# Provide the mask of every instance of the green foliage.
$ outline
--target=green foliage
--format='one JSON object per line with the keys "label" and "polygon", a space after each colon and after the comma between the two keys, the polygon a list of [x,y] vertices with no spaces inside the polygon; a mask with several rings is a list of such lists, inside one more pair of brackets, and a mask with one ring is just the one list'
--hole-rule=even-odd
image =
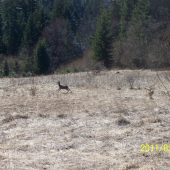
{"label": "green foliage", "polygon": [[141,36],[142,38],[142,31],[147,22],[149,10],[150,8],[150,0],[138,0],[136,8],[133,10],[132,15],[131,23],[134,25],[135,31],[136,36],[140,38]]}
{"label": "green foliage", "polygon": [[[146,61],[144,51],[147,53],[150,49],[144,47],[145,43],[151,42],[153,38],[157,37],[156,43],[161,43],[161,47],[158,45],[159,48],[167,47],[159,53],[163,55],[166,51],[170,52],[168,40],[169,35],[168,30],[169,25],[170,3],[168,0],[97,0],[4,0],[0,2],[0,54],[4,53],[13,57],[18,56],[23,60],[28,52],[30,59],[33,55],[33,50],[39,40],[45,37],[49,45],[49,55],[51,59],[51,68],[55,69],[62,64],[66,64],[82,56],[82,53],[91,50],[91,44],[94,54],[92,57],[95,61],[103,61],[107,68],[110,63],[110,47],[112,46],[113,51],[117,49],[116,53],[112,52],[113,58],[121,58],[119,61],[123,58],[122,54],[126,51],[133,60],[136,61],[136,54],[142,57],[141,61]],[[23,71],[23,76],[32,70],[30,62],[26,60],[25,67]],[[140,47],[134,55],[134,59],[128,47],[136,46],[138,42]],[[39,74],[47,71],[39,71],[41,70],[37,64],[36,72]],[[12,69],[17,73],[17,66]],[[113,41],[110,38],[110,30],[112,35]],[[148,37],[153,33],[154,35],[149,39]],[[151,24],[153,28],[151,31],[147,28],[151,28]],[[150,56],[154,56],[150,51]],[[164,36],[160,35],[164,32]],[[128,57],[126,61],[129,61]],[[15,74],[11,72],[10,74]]]}
{"label": "green foliage", "polygon": [[40,7],[33,8],[31,5],[30,9],[31,8],[28,19],[27,23],[25,27],[23,36],[23,40],[22,40],[24,45],[31,46],[32,46],[37,42],[39,35],[40,37],[41,32],[45,26],[46,25],[48,24],[48,19],[49,21],[48,17],[43,8],[38,8]]}
{"label": "green foliage", "polygon": [[25,61],[24,64],[24,70],[25,74],[26,72],[30,72],[31,68],[31,64],[29,56],[27,56]]}
{"label": "green foliage", "polygon": [[48,73],[47,72],[48,70],[50,65],[49,60],[49,58],[47,50],[47,44],[45,39],[41,40],[40,39],[36,47],[34,55],[34,65],[35,73],[40,74]]}
{"label": "green foliage", "polygon": [[13,70],[16,74],[17,72],[18,74],[19,68],[20,67],[17,59],[15,58],[13,69]]}
{"label": "green foliage", "polygon": [[4,27],[3,36],[5,41],[4,42],[7,47],[9,53],[13,55],[16,54],[18,49],[20,45],[22,33],[20,27],[21,29],[21,26],[18,20],[19,19],[18,14],[18,12],[16,8],[16,3],[15,1],[7,0],[5,1],[3,1],[2,8],[3,8],[3,12],[2,15],[5,28]]}
{"label": "green foliage", "polygon": [[38,3],[37,2],[39,1],[33,0],[26,0],[27,11],[33,13],[38,7]]}
{"label": "green foliage", "polygon": [[49,20],[48,16],[45,12],[43,8],[39,9],[41,10],[38,9],[35,11],[33,15],[34,15],[35,30],[36,34],[35,32],[37,38],[40,36],[41,32],[46,25],[48,24]]}
{"label": "green foliage", "polygon": [[117,1],[113,1],[111,4],[111,10],[110,8],[111,18],[115,20],[120,20],[120,5]]}
{"label": "green foliage", "polygon": [[24,44],[29,46],[33,46],[35,41],[36,41],[37,37],[36,36],[36,26],[34,20],[34,14],[31,13],[29,16],[27,24],[24,31],[24,35],[23,40]]}
{"label": "green foliage", "polygon": [[136,8],[133,10],[132,15],[132,21],[134,18],[136,22],[137,21],[141,23],[142,22],[146,22],[147,20],[150,7],[150,0],[138,0]]}
{"label": "green foliage", "polygon": [[[61,69],[63,70],[57,70],[59,69],[55,70],[55,74],[63,74],[72,73],[76,73],[80,71],[78,67],[74,66],[74,67],[69,69],[67,68]],[[82,69],[82,71],[83,71],[83,70]]]}
{"label": "green foliage", "polygon": [[72,70],[73,73],[79,72],[79,69],[75,66]]}
{"label": "green foliage", "polygon": [[51,14],[51,19],[58,18],[62,18],[63,16],[66,20],[68,18],[69,14],[69,1],[67,0],[54,0],[53,6]]}
{"label": "green foliage", "polygon": [[95,61],[104,61],[104,65],[107,67],[109,67],[110,56],[109,53],[110,48],[111,38],[110,32],[108,28],[109,28],[109,21],[107,19],[108,15],[107,17],[106,11],[105,13],[104,11],[99,19],[99,22],[96,31],[96,35],[95,33],[94,38],[92,44],[93,53],[92,59]]}
{"label": "green foliage", "polygon": [[17,73],[15,71],[11,71],[9,74],[9,77],[15,77],[15,78],[19,77]]}
{"label": "green foliage", "polygon": [[122,43],[124,41],[125,37],[126,28],[128,27],[128,23],[131,19],[133,9],[136,5],[137,0],[124,0],[117,3],[119,4],[121,8],[120,9],[120,26],[119,37]]}
{"label": "green foliage", "polygon": [[2,33],[2,18],[0,13],[0,53],[3,53],[3,46]]}
{"label": "green foliage", "polygon": [[32,73],[30,72],[22,72],[22,76],[24,77],[28,77],[32,76]]}
{"label": "green foliage", "polygon": [[5,57],[3,62],[2,69],[2,76],[8,76],[9,74],[9,68],[7,60],[7,57]]}

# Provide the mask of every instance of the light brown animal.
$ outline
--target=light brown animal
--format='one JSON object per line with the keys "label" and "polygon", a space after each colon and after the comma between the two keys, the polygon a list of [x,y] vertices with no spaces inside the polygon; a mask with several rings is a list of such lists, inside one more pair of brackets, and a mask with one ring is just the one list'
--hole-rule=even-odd
{"label": "light brown animal", "polygon": [[69,91],[72,92],[69,88],[68,86],[64,86],[60,84],[60,80],[59,82],[57,82],[59,86],[59,88],[58,92],[62,89],[64,89],[68,91],[69,93]]}
{"label": "light brown animal", "polygon": [[154,99],[152,97],[154,93],[155,92],[151,89],[149,89],[148,95],[149,99]]}

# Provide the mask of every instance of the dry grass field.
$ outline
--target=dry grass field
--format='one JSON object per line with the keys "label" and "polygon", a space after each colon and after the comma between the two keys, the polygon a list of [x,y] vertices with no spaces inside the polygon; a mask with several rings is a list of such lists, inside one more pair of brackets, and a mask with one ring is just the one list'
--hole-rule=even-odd
{"label": "dry grass field", "polygon": [[[158,72],[147,70],[136,70],[132,71],[128,70],[120,70],[119,72],[113,71],[103,72],[97,73],[93,72],[79,73],[63,75],[56,75],[30,78],[6,79],[0,79],[0,170],[84,170],[170,170],[170,168],[170,104],[170,98],[168,94],[170,87],[169,79],[170,73],[163,71]],[[73,93],[62,90],[58,93],[58,88],[57,81],[69,86]],[[149,87],[154,90],[153,99],[149,99],[148,92]],[[149,152],[141,152],[142,144],[148,145],[142,149]]]}

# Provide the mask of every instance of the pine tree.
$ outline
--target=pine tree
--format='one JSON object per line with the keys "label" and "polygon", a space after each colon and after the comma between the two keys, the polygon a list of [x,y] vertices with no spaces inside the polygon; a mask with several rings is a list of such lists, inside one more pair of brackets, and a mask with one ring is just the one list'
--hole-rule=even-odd
{"label": "pine tree", "polygon": [[149,11],[150,7],[150,0],[138,0],[136,8],[133,10],[132,15],[131,23],[134,25],[135,31],[136,36],[139,38],[143,36],[142,32],[144,28],[146,25]]}
{"label": "pine tree", "polygon": [[28,13],[33,13],[38,7],[37,1],[35,0],[26,0],[27,10]]}
{"label": "pine tree", "polygon": [[9,74],[9,68],[7,60],[7,57],[5,57],[3,62],[2,69],[2,76],[8,76]]}
{"label": "pine tree", "polygon": [[26,73],[30,71],[31,69],[31,65],[29,56],[27,56],[25,61],[24,64],[24,72]]}
{"label": "pine tree", "polygon": [[112,16],[111,15],[112,19],[116,20],[120,20],[120,4],[116,1],[112,1],[111,3],[111,7],[110,12]]}
{"label": "pine tree", "polygon": [[3,47],[2,34],[2,14],[1,16],[2,12],[2,1],[0,0],[0,53],[3,53]]}
{"label": "pine tree", "polygon": [[19,69],[19,63],[17,59],[15,58],[13,69],[14,72],[17,73],[18,73]]}
{"label": "pine tree", "polygon": [[35,31],[36,27],[33,16],[35,16],[31,13],[30,13],[27,23],[26,27],[25,28],[23,38],[23,42],[24,44],[29,46],[33,46],[35,41],[36,41],[36,33]]}
{"label": "pine tree", "polygon": [[120,26],[119,37],[122,42],[125,38],[125,33],[126,29],[128,26],[128,22],[131,20],[133,8],[136,6],[137,0],[124,0],[117,3],[121,6],[120,11],[120,22],[121,22]]}
{"label": "pine tree", "polygon": [[46,25],[47,25],[48,21],[49,21],[47,16],[43,8],[40,8],[40,11],[39,9],[35,10],[34,15],[33,13],[34,17],[33,19],[35,24],[35,30],[34,28],[35,34],[36,39],[40,36],[41,32]]}
{"label": "pine tree", "polygon": [[34,57],[34,65],[35,73],[39,74],[43,74],[47,72],[49,68],[50,63],[49,62],[49,57],[47,51],[47,44],[45,39],[41,40],[40,39],[36,47]]}
{"label": "pine tree", "polygon": [[139,24],[143,24],[142,23],[147,21],[148,14],[150,6],[150,0],[138,0],[136,8],[133,10],[132,16],[132,20],[135,20],[136,23],[136,20]]}
{"label": "pine tree", "polygon": [[95,33],[94,38],[92,44],[93,54],[92,59],[96,61],[104,61],[104,65],[107,67],[109,67],[110,61],[110,56],[109,54],[111,37],[110,33],[108,29],[109,25],[109,23],[107,19],[108,16],[107,16],[106,12],[103,12],[99,20],[99,22],[96,31],[96,35]]}
{"label": "pine tree", "polygon": [[69,1],[67,0],[54,0],[53,7],[51,14],[51,19],[57,18],[61,18],[62,17],[66,19],[68,18],[69,14]]}
{"label": "pine tree", "polygon": [[13,55],[16,54],[19,45],[18,36],[19,34],[17,22],[17,14],[14,1],[8,0],[4,1],[3,2],[3,20],[5,27],[3,34],[5,41],[5,43],[7,47],[9,53]]}

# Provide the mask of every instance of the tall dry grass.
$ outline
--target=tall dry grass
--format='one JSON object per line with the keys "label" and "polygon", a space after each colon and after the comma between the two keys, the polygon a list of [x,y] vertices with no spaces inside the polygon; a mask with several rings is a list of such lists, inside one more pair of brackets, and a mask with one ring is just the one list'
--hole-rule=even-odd
{"label": "tall dry grass", "polygon": [[[6,170],[13,169],[31,169],[35,170],[42,169],[95,169],[102,170],[106,169],[115,170],[126,170],[130,169],[149,170],[165,169],[166,170],[170,167],[169,160],[169,152],[141,152],[141,144],[157,145],[168,144],[170,141],[169,134],[170,124],[170,111],[168,97],[161,92],[166,92],[162,82],[169,90],[170,86],[163,71],[158,73],[162,81],[160,83],[156,72],[148,70],[119,70],[119,75],[115,69],[111,71],[102,71],[96,74],[92,72],[76,73],[61,75],[54,75],[37,77],[21,78],[4,78],[0,80],[0,144],[0,162],[1,168]],[[57,92],[58,86],[57,81],[70,87],[73,93]],[[154,87],[153,101],[146,96],[147,92],[144,88]],[[129,89],[128,75],[135,77],[133,84],[133,89]],[[29,93],[32,87],[36,88],[35,94]],[[121,90],[115,88],[119,86]],[[140,85],[141,89],[136,87]]]}
{"label": "tall dry grass", "polygon": [[[10,86],[14,86],[18,85],[19,86],[28,84],[32,84],[33,80],[35,85],[38,84],[45,84],[47,83],[52,84],[56,84],[56,82],[60,81],[62,85],[63,84],[66,84],[70,86],[77,87],[108,88],[120,86],[123,87],[131,87],[133,82],[133,85],[134,88],[138,86],[145,87],[152,87],[156,86],[157,82],[159,81],[156,72],[148,71],[150,70],[144,71],[139,70],[133,71],[129,70],[121,70],[119,74],[116,74],[117,71],[113,70],[109,71],[102,71],[98,73],[94,74],[94,71],[76,73],[72,73],[56,75],[42,76],[37,77],[19,78],[2,78],[0,82],[0,86],[6,87]],[[162,79],[165,83],[167,83],[166,76],[164,72],[160,72]]]}

